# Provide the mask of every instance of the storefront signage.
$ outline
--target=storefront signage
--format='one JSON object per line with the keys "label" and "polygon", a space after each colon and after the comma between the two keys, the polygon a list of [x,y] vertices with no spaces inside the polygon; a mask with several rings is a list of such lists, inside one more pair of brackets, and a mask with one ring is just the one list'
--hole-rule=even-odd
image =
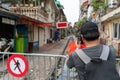
{"label": "storefront signage", "polygon": [[2,18],[2,23],[11,24],[11,25],[15,25],[15,20],[10,19],[6,18]]}

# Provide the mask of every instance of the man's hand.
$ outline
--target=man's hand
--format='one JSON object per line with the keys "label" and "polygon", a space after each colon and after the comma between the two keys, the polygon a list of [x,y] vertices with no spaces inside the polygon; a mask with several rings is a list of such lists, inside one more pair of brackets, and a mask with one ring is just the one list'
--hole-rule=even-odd
{"label": "man's hand", "polygon": [[78,43],[77,39],[75,42],[76,48],[80,48],[80,40]]}

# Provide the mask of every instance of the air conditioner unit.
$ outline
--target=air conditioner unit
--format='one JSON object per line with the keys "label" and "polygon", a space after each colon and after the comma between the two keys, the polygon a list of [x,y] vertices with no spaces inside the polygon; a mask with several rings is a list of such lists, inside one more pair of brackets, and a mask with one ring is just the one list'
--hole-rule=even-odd
{"label": "air conditioner unit", "polygon": [[43,2],[41,2],[41,7],[44,7],[45,5],[45,3]]}
{"label": "air conditioner unit", "polygon": [[113,2],[109,3],[108,6],[109,8],[113,8],[117,7],[117,3]]}

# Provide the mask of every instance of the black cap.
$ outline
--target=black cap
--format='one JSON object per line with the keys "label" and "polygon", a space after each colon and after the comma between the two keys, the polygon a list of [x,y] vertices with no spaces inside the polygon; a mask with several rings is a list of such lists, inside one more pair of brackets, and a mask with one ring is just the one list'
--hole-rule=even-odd
{"label": "black cap", "polygon": [[90,32],[94,30],[94,31],[98,31],[98,27],[97,24],[96,24],[92,22],[88,21],[86,22],[81,26],[80,30],[81,34],[85,34],[86,32]]}

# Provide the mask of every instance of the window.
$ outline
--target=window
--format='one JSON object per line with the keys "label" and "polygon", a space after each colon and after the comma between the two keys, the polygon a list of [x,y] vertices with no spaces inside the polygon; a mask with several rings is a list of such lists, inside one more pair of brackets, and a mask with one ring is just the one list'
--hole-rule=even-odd
{"label": "window", "polygon": [[29,0],[25,0],[25,4],[29,4]]}
{"label": "window", "polygon": [[117,38],[117,23],[113,24],[113,34],[114,32],[113,37],[116,38]]}
{"label": "window", "polygon": [[120,39],[120,23],[114,23],[113,26],[113,38],[115,38]]}
{"label": "window", "polygon": [[22,4],[28,4],[29,2],[29,0],[21,0]]}
{"label": "window", "polygon": [[120,39],[120,25],[119,23],[119,27],[118,34],[119,34],[118,39]]}

